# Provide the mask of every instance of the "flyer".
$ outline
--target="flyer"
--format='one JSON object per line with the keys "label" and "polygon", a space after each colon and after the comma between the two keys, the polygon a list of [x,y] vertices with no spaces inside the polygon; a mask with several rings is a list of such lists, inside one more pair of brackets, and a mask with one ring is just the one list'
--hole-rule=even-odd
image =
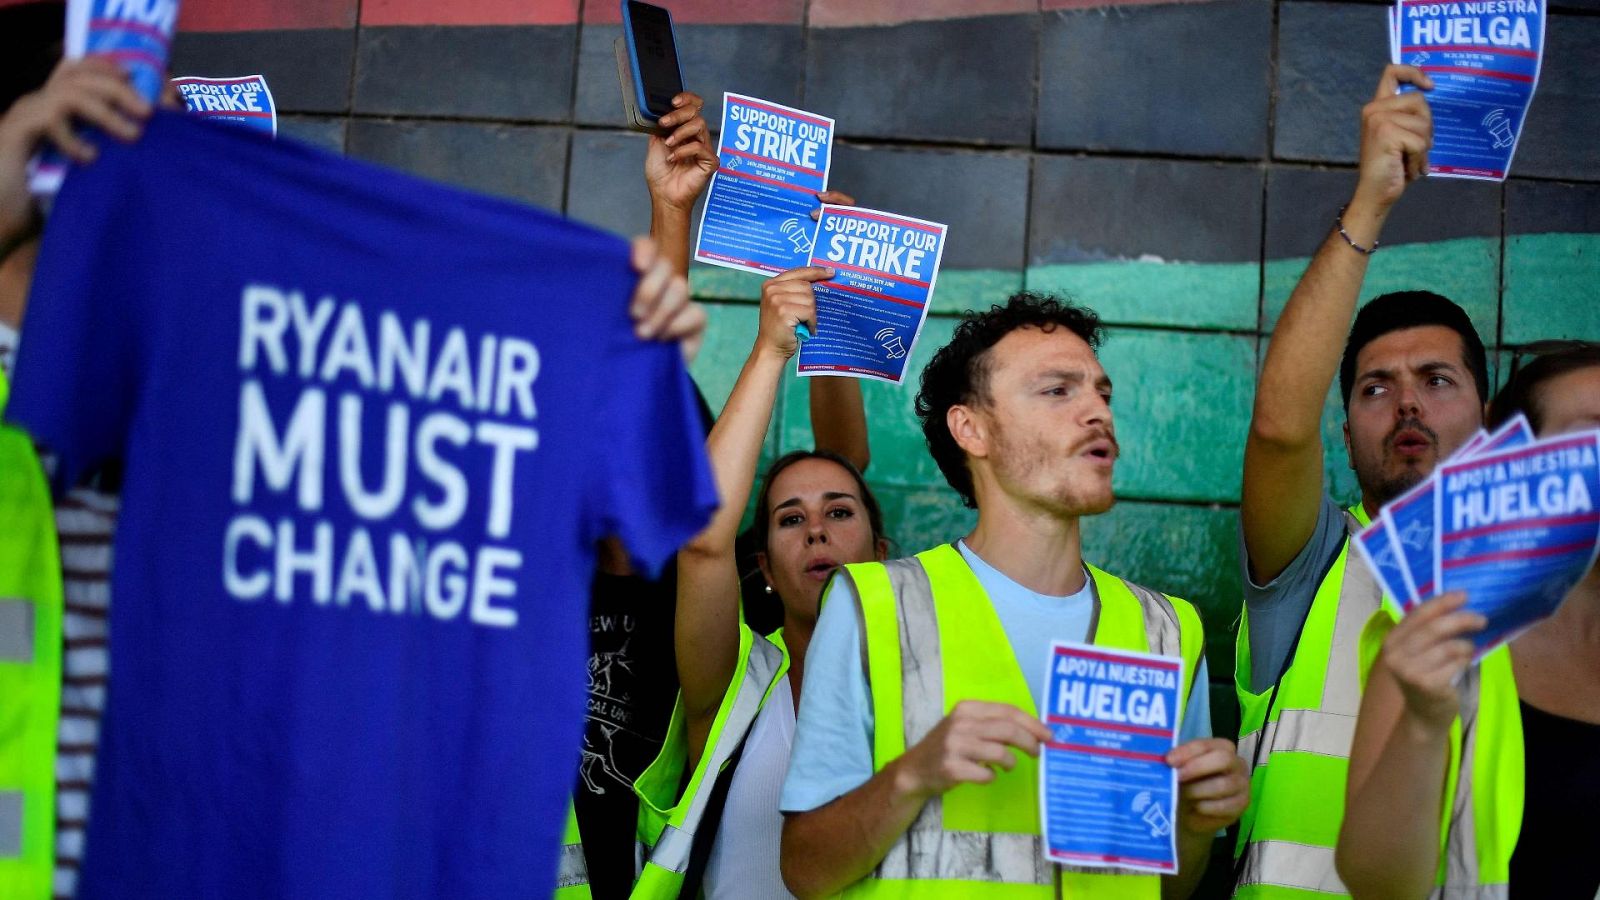
{"label": "flyer", "polygon": [[694,258],[704,263],[769,275],[806,264],[817,227],[810,215],[818,206],[818,194],[826,190],[832,155],[834,119],[744,95],[725,93],[718,151],[720,165],[711,182],[703,212]]}
{"label": "flyer", "polygon": [[848,375],[900,383],[928,312],[945,243],[946,225],[874,210],[823,205],[809,264],[834,269],[834,278],[816,282],[817,334],[802,345],[797,358],[800,375]]}
{"label": "flyer", "polygon": [[[66,9],[63,55],[68,59],[78,59],[88,55],[104,55],[114,60],[127,71],[132,85],[146,100],[155,103],[161,92],[179,5],[177,0],[69,0]],[[34,158],[29,165],[29,191],[36,196],[53,196],[58,189],[70,162],[57,152],[47,151]]]}
{"label": "flyer", "polygon": [[250,75],[230,78],[210,78],[191,76],[173,78],[172,82],[190,112],[203,118],[240,123],[270,136],[276,136],[277,118],[274,99],[262,75]]}
{"label": "flyer", "polygon": [[1539,77],[1546,25],[1544,0],[1399,0],[1391,16],[1391,54],[1394,61],[1418,67],[1432,78],[1435,86],[1427,95],[1434,125],[1434,144],[1429,153],[1430,175],[1503,181],[1507,175]]}
{"label": "flyer", "polygon": [[1358,533],[1352,545],[1373,573],[1382,591],[1402,609],[1408,609],[1412,601],[1410,587],[1406,580],[1399,555],[1391,538],[1385,521],[1380,517]]}
{"label": "flyer", "polygon": [[1408,589],[1407,607],[1435,593],[1433,580],[1435,572],[1434,564],[1437,550],[1434,534],[1435,516],[1434,510],[1436,480],[1430,477],[1392,501],[1380,513],[1395,544]]}
{"label": "flyer", "polygon": [[1490,624],[1475,638],[1479,657],[1555,611],[1571,587],[1593,567],[1600,544],[1600,513],[1595,510],[1595,498],[1600,495],[1600,432],[1589,431],[1552,438],[1443,465],[1436,477],[1439,484],[1435,529],[1439,537],[1434,576],[1440,592],[1465,591],[1468,609],[1484,614]]}
{"label": "flyer", "polygon": [[1054,736],[1041,750],[1040,797],[1045,856],[1051,862],[1082,867],[1110,868],[1162,874],[1178,871],[1176,835],[1177,774],[1164,757],[1176,745],[1184,671],[1182,659],[1058,641],[1052,645],[1046,677],[1044,721]]}

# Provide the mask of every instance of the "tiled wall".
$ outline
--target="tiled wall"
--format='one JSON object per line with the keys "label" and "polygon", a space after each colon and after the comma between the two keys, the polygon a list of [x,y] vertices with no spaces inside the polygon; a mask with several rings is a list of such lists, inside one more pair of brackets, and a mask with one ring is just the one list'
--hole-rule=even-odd
{"label": "tiled wall", "polygon": [[[684,0],[673,3],[687,78],[716,124],[722,90],[745,92],[835,116],[841,138],[832,183],[872,205],[951,225],[934,311],[915,354],[918,366],[949,334],[956,314],[1025,287],[1070,293],[1115,323],[1103,359],[1117,383],[1117,422],[1125,453],[1116,475],[1121,504],[1086,527],[1090,556],[1106,567],[1199,602],[1207,619],[1213,680],[1227,678],[1239,596],[1235,513],[1255,369],[1288,293],[1352,185],[1359,105],[1370,95],[1386,52],[1383,3],[1250,0],[1100,5],[1084,0]],[[624,130],[612,49],[619,14],[610,0],[257,0],[185,0],[176,74],[266,74],[284,116],[283,132],[332,149],[538,204],[619,232],[636,233],[648,225],[640,136]],[[1490,345],[1503,348],[1545,337],[1600,337],[1600,68],[1600,0],[1554,0],[1541,84],[1513,167],[1517,176],[1504,186],[1435,180],[1411,188],[1375,257],[1365,296],[1404,286],[1437,289],[1465,305]],[[867,384],[875,485],[885,502],[891,531],[906,552],[959,534],[970,522],[926,454],[911,412],[912,389]],[[724,270],[700,269],[692,282],[712,308],[712,334],[694,372],[716,405],[725,397],[754,334],[756,281]],[[786,388],[768,452],[809,445],[804,383]],[[1348,496],[1353,486],[1339,449],[1338,404],[1326,418],[1331,489]],[[1231,720],[1224,691],[1215,705],[1220,720]]]}

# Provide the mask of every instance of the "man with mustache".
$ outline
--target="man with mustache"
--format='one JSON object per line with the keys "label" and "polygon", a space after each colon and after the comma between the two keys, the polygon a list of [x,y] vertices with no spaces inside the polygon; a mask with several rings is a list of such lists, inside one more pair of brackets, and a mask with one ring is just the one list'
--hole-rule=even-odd
{"label": "man with mustache", "polygon": [[[917,897],[1187,896],[1202,875],[1214,834],[1234,821],[1247,803],[1247,782],[1231,741],[1211,737],[1201,624],[1191,605],[1108,574],[1083,561],[1080,521],[1110,509],[1117,451],[1110,401],[1111,383],[1094,353],[1102,337],[1097,315],[1088,310],[1025,292],[984,313],[969,313],[924,371],[916,406],[928,446],[950,485],[978,512],[976,527],[963,539],[899,561],[846,565],[828,587],[807,656],[807,671],[780,808],[786,813],[781,853],[784,881],[800,897],[831,895]],[[1178,874],[1161,878],[1111,869],[1069,870],[1049,865],[1041,851],[1036,755],[1051,733],[1039,719],[1043,668],[1052,640],[1081,641],[1184,658],[1180,743],[1165,760],[1178,771]]]}
{"label": "man with mustache", "polygon": [[[1481,427],[1488,390],[1485,349],[1467,314],[1445,297],[1419,290],[1377,296],[1357,314],[1342,352],[1329,338],[1350,322],[1368,264],[1386,220],[1408,183],[1425,175],[1433,128],[1424,92],[1433,82],[1415,67],[1389,66],[1362,114],[1359,174],[1355,191],[1296,287],[1273,335],[1259,381],[1245,453],[1241,511],[1245,596],[1235,672],[1242,713],[1240,756],[1251,769],[1252,800],[1241,821],[1236,867],[1236,898],[1277,898],[1348,895],[1334,868],[1334,850],[1341,822],[1350,749],[1360,698],[1357,640],[1382,594],[1364,565],[1351,563],[1348,536],[1367,524],[1383,505],[1420,481]],[[1335,373],[1345,409],[1344,441],[1362,496],[1348,511],[1326,496],[1323,484],[1322,409]],[[1396,93],[1401,84],[1415,85],[1420,91]]]}

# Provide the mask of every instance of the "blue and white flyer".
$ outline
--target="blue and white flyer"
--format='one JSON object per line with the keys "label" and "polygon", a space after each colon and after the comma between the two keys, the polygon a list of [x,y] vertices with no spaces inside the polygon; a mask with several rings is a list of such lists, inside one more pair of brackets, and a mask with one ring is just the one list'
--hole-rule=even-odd
{"label": "blue and white flyer", "polygon": [[1539,77],[1546,27],[1545,0],[1398,0],[1393,15],[1398,34],[1391,32],[1391,52],[1395,61],[1417,67],[1432,77],[1435,87],[1427,94],[1434,125],[1434,144],[1429,153],[1430,175],[1499,181],[1506,178]]}
{"label": "blue and white flyer", "polygon": [[[152,103],[156,102],[161,92],[179,7],[177,0],[69,0],[66,9],[63,55],[68,59],[77,59],[89,55],[103,55],[115,61],[128,73],[130,82],[140,95]],[[58,189],[70,162],[58,153],[51,151],[40,154],[30,163],[29,184],[31,193],[37,196],[53,196]]]}
{"label": "blue and white flyer", "polygon": [[719,167],[709,187],[694,257],[699,262],[768,275],[807,264],[816,228],[810,214],[818,207],[818,194],[825,191],[831,165],[834,119],[740,94],[725,93],[719,147]]}
{"label": "blue and white flyer", "polygon": [[1386,523],[1397,550],[1409,590],[1406,607],[1434,594],[1435,559],[1437,552],[1435,537],[1435,498],[1436,480],[1430,477],[1406,492],[1382,509],[1380,515]]}
{"label": "blue and white flyer", "polygon": [[905,377],[907,364],[931,304],[946,234],[946,225],[874,210],[823,205],[808,265],[833,268],[835,277],[815,283],[817,335],[801,345],[797,368],[800,375],[847,375],[900,383]]}
{"label": "blue and white flyer", "polygon": [[1356,535],[1352,545],[1373,573],[1384,595],[1402,609],[1409,608],[1411,601],[1410,587],[1406,580],[1396,543],[1391,538],[1385,521],[1380,517]]}
{"label": "blue and white flyer", "polygon": [[189,112],[204,118],[237,123],[256,130],[268,136],[275,136],[277,129],[277,115],[274,101],[263,75],[250,75],[230,78],[179,77],[171,79]]}
{"label": "blue and white flyer", "polygon": [[1487,617],[1489,626],[1475,637],[1479,657],[1555,611],[1569,590],[1593,567],[1600,544],[1600,515],[1594,504],[1600,493],[1600,432],[1590,431],[1556,437],[1442,466],[1436,478],[1439,484],[1435,530],[1440,537],[1435,576],[1440,592],[1465,591],[1468,608]]}
{"label": "blue and white flyer", "polygon": [[1044,719],[1054,737],[1042,747],[1040,777],[1041,818],[1046,859],[1059,864],[1171,874],[1178,870],[1176,835],[1177,772],[1164,759],[1175,744],[1181,712],[1179,704],[1184,676],[1182,659],[1057,641],[1052,647],[1047,674]]}

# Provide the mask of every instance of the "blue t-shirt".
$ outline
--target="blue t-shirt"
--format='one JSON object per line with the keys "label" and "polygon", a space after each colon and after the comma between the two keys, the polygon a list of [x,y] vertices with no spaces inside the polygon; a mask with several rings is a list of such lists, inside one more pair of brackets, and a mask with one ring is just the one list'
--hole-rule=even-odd
{"label": "blue t-shirt", "polygon": [[[806,654],[805,676],[789,766],[779,805],[786,812],[804,812],[821,806],[865,783],[873,774],[872,750],[874,722],[869,683],[861,664],[861,638],[854,587],[848,578],[833,579]],[[1060,597],[1038,594],[1019,584],[978,557],[963,541],[956,544],[992,603],[1032,694],[1036,709],[1043,705],[1044,676],[1050,645],[1055,641],[1087,641],[1094,602],[1091,582],[1074,595]],[[1180,726],[1179,743],[1211,736],[1207,667],[1202,656]]]}
{"label": "blue t-shirt", "polygon": [[624,241],[523,206],[481,197],[232,128],[158,112],[136,145],[105,142],[100,160],[72,174],[55,203],[38,268],[8,414],[58,457],[60,484],[108,458],[126,460],[110,623],[110,680],[79,897],[508,897],[548,893],[576,768],[584,708],[585,614],[597,540],[614,533],[652,570],[706,521],[716,502],[692,392],[676,346],[635,340],[626,308],[634,282]]}

